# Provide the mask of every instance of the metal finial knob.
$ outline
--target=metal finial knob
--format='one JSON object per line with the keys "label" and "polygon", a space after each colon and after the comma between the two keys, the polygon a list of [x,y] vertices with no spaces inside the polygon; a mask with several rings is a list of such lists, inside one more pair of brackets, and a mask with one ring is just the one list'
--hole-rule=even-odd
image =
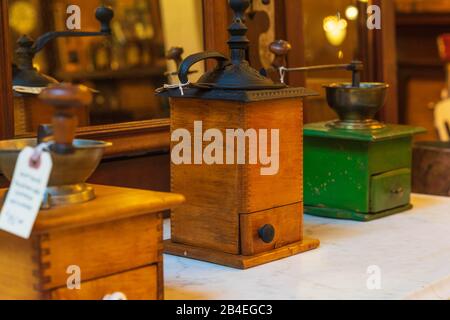
{"label": "metal finial knob", "polygon": [[238,18],[243,19],[245,15],[245,11],[250,7],[251,1],[249,0],[229,0],[229,4],[232,10],[234,11],[235,15],[235,19]]}
{"label": "metal finial knob", "polygon": [[95,14],[96,18],[101,24],[101,28],[100,32],[105,33],[111,33],[111,29],[110,24],[111,21],[114,17],[114,12],[112,8],[107,6],[101,6],[96,9],[96,10]]}
{"label": "metal finial knob", "polygon": [[20,47],[31,48],[33,45],[34,44],[34,40],[29,37],[30,36],[24,35],[17,40],[17,45]]}
{"label": "metal finial knob", "polygon": [[19,69],[26,69],[30,70],[33,69],[33,58],[35,54],[34,49],[33,51],[34,40],[28,36],[24,35],[18,39],[17,43],[17,47],[15,53],[15,62]]}
{"label": "metal finial knob", "polygon": [[245,22],[245,11],[249,8],[250,4],[250,0],[229,0],[229,4],[234,12],[234,16],[233,21],[228,30],[230,34],[230,38],[228,42],[231,52],[231,60],[233,64],[238,65],[244,61],[246,57],[246,50],[248,49],[249,41],[246,35],[248,29],[244,22]]}

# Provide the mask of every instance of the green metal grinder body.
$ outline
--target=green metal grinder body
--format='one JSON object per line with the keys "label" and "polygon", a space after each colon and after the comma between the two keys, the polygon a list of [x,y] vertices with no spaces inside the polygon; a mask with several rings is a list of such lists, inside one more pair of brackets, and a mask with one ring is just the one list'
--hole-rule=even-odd
{"label": "green metal grinder body", "polygon": [[411,188],[412,147],[414,135],[426,131],[421,128],[408,126],[390,125],[378,130],[350,130],[331,128],[325,122],[306,125],[304,131],[304,183],[305,213],[313,215],[331,218],[364,221],[370,221],[413,208],[410,202]]}

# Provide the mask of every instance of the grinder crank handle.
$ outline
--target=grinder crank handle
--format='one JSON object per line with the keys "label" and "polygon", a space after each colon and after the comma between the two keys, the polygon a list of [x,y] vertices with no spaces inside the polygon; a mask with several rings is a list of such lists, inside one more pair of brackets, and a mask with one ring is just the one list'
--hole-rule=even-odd
{"label": "grinder crank handle", "polygon": [[363,63],[360,61],[352,61],[351,63],[345,64],[334,64],[326,65],[312,66],[296,68],[290,68],[286,71],[300,71],[307,72],[316,71],[339,70],[344,70],[352,72],[352,87],[356,88],[360,88],[361,78],[361,73],[364,69]]}
{"label": "grinder crank handle", "polygon": [[181,84],[185,84],[189,82],[188,76],[190,68],[195,64],[201,61],[209,59],[214,59],[218,61],[218,68],[222,67],[226,64],[230,63],[229,59],[220,53],[216,52],[202,52],[200,53],[194,54],[186,58],[181,64],[179,68],[179,79]]}
{"label": "grinder crank handle", "polygon": [[275,82],[280,82],[280,67],[287,67],[287,56],[290,51],[292,47],[290,43],[284,40],[276,40],[269,45],[269,50],[275,57],[269,68],[265,69],[264,68],[260,70],[260,74],[266,77],[271,78]]}
{"label": "grinder crank handle", "polygon": [[54,112],[53,114],[52,123],[54,143],[51,147],[52,151],[59,154],[68,154],[74,152],[73,142],[78,122],[75,112],[76,109],[91,104],[93,98],[91,91],[87,87],[80,85],[75,85],[68,83],[63,83],[51,86],[42,91],[39,97],[45,103],[53,107]]}
{"label": "grinder crank handle", "polygon": [[49,32],[43,35],[37,39],[33,46],[33,50],[34,54],[35,54],[43,49],[49,41],[61,37],[79,37],[102,36],[111,36],[112,32],[110,24],[114,16],[114,12],[112,8],[107,6],[102,5],[96,9],[95,15],[97,20],[100,22],[100,32],[63,31],[59,31]]}
{"label": "grinder crank handle", "polygon": [[286,68],[285,71],[299,71],[303,72],[314,71],[341,70],[346,70],[352,72],[352,87],[360,87],[361,77],[361,72],[364,68],[362,61],[353,61],[348,64],[334,64],[317,66],[313,66],[294,68],[287,68],[287,55],[292,48],[291,44],[284,40],[278,40],[271,43],[269,47],[270,52],[274,54],[275,58],[271,65],[272,70],[267,70],[266,73],[275,70],[279,71],[282,67]]}

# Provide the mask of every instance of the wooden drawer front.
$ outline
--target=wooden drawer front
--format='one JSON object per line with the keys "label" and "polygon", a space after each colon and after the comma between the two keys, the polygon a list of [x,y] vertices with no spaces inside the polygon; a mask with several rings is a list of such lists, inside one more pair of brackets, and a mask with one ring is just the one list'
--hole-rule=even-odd
{"label": "wooden drawer front", "polygon": [[[302,202],[297,204],[291,205],[260,212],[251,214],[242,214],[240,217],[241,245],[242,255],[250,256],[272,250],[302,240],[303,206]],[[260,229],[266,226],[272,226],[275,232],[273,241],[269,243],[264,242],[260,235]]]}
{"label": "wooden drawer front", "polygon": [[400,169],[383,174],[374,176],[371,179],[370,212],[375,213],[406,205],[410,202],[411,184],[411,169]]}
{"label": "wooden drawer front", "polygon": [[152,266],[119,274],[112,276],[91,281],[82,282],[80,290],[70,290],[66,288],[57,289],[51,292],[50,296],[52,300],[103,300],[106,295],[108,295],[119,292],[124,294],[128,300],[158,300],[158,281],[157,276],[158,274],[157,265]]}
{"label": "wooden drawer front", "polygon": [[68,278],[67,270],[69,266],[77,266],[81,269],[81,281],[87,281],[138,268],[162,261],[162,218],[160,214],[148,215],[80,228],[52,232],[49,236],[41,241],[41,261],[42,277],[46,282],[43,289],[48,290],[65,286]]}

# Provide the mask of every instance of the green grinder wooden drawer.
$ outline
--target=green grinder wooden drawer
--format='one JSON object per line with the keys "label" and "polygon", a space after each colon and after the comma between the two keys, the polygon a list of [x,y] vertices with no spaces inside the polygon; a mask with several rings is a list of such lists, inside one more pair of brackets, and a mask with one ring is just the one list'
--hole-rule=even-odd
{"label": "green grinder wooden drawer", "polygon": [[371,213],[376,213],[406,205],[410,202],[411,186],[411,170],[406,168],[388,172],[383,174],[372,176],[371,180],[370,203],[370,209]]}

